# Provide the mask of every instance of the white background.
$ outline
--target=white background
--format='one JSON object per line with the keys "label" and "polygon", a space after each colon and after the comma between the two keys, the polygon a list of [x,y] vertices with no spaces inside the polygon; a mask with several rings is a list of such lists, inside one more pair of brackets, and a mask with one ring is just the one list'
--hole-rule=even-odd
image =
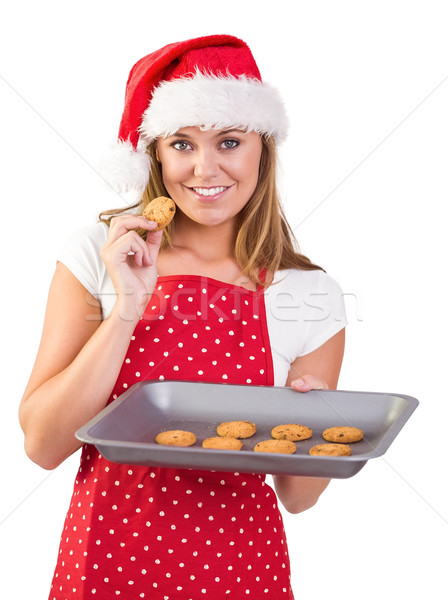
{"label": "white background", "polygon": [[76,455],[53,472],[45,472],[26,459],[16,412],[38,347],[46,297],[57,254],[69,232],[92,221],[99,211],[112,206],[92,165],[117,132],[128,71],[136,59],[168,43],[211,33],[231,33],[249,42],[265,79],[280,89],[289,110],[291,129],[288,141],[282,148],[283,170],[282,188],[287,214],[304,251],[338,280],[347,296],[347,348],[339,388],[402,393],[417,397],[421,404],[383,459],[374,459],[353,479],[333,481],[315,508],[298,516],[285,515],[296,597],[317,600],[345,591],[364,600],[441,597],[445,588],[446,553],[443,542],[447,538],[446,425],[448,418],[446,376],[447,293],[446,278],[446,229],[448,129],[448,37],[446,33],[446,3],[433,1],[256,1],[229,0],[219,4],[203,0],[159,2],[101,0],[70,3],[44,0],[38,2],[15,0],[0,17],[0,114],[2,199],[1,228],[1,396],[0,597],[10,600],[46,599],[78,459]]}

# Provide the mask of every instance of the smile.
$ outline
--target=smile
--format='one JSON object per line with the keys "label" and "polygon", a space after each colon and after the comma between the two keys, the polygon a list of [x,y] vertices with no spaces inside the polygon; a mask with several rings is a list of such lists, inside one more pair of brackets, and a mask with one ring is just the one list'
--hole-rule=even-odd
{"label": "smile", "polygon": [[223,186],[219,187],[208,188],[198,187],[193,187],[192,189],[198,194],[202,196],[213,196],[223,192],[227,189],[228,189],[228,186]]}

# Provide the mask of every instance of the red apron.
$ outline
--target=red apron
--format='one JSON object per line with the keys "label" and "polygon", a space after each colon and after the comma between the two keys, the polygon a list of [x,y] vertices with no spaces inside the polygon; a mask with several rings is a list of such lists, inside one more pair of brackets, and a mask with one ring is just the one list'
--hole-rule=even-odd
{"label": "red apron", "polygon": [[[49,600],[108,599],[195,600],[202,598],[292,599],[289,560],[283,524],[274,491],[265,483],[263,475],[121,465],[109,462],[93,446],[85,445],[61,539],[59,556],[53,579]],[[198,276],[172,276],[161,278],[143,317],[136,328],[110,401],[139,380],[166,379],[260,385],[273,385],[273,367],[268,335],[263,294]]]}

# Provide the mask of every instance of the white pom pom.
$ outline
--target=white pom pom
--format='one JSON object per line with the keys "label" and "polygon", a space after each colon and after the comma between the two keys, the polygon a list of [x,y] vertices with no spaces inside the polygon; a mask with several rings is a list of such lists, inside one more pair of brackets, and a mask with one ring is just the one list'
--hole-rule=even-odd
{"label": "white pom pom", "polygon": [[130,203],[138,201],[141,197],[148,182],[151,164],[150,156],[143,151],[137,150],[137,152],[129,141],[117,141],[106,148],[99,162],[98,167],[99,172],[107,184],[112,187],[114,191],[121,195],[124,195]]}

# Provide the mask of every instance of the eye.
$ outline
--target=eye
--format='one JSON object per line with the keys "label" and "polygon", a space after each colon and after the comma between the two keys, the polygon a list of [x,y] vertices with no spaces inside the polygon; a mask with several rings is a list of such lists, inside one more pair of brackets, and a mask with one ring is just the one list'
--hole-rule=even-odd
{"label": "eye", "polygon": [[238,146],[240,142],[238,140],[229,138],[222,141],[221,146],[225,149],[230,149],[234,148]]}
{"label": "eye", "polygon": [[184,141],[178,141],[171,144],[172,147],[177,150],[182,151],[186,150],[190,148],[190,144],[188,142]]}

